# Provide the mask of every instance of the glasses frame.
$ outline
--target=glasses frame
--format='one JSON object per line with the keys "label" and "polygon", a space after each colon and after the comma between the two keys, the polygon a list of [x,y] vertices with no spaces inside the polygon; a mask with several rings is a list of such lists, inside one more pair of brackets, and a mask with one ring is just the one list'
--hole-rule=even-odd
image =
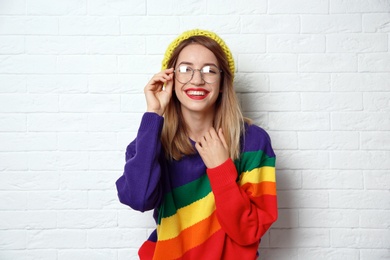
{"label": "glasses frame", "polygon": [[[216,68],[220,74],[219,75],[220,77],[223,72],[223,70],[222,70],[216,66],[212,65],[206,65],[199,69],[195,69],[189,66],[187,67],[189,68],[193,71],[192,72],[191,76],[187,82],[183,82],[179,80],[177,76],[175,77],[177,81],[183,84],[186,84],[192,80],[194,76],[195,72],[195,71],[199,71],[201,78],[205,83],[212,84],[216,82],[217,82],[218,79],[212,82],[209,82],[204,79],[204,75],[202,71],[203,68],[208,66],[211,67],[211,66]],[[187,66],[186,65],[180,64],[174,70],[175,75],[179,74],[178,68],[183,65],[183,66]]]}

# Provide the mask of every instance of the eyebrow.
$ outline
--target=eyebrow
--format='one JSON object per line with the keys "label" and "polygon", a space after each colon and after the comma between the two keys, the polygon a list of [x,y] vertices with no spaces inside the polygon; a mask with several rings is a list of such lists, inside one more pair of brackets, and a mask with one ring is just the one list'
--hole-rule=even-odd
{"label": "eyebrow", "polygon": [[[194,64],[190,62],[182,61],[184,62],[179,63],[178,66],[181,65],[188,65],[193,66]],[[218,68],[218,66],[216,64],[212,63],[206,63],[202,65],[202,67],[206,66],[210,66],[210,65],[214,66]]]}

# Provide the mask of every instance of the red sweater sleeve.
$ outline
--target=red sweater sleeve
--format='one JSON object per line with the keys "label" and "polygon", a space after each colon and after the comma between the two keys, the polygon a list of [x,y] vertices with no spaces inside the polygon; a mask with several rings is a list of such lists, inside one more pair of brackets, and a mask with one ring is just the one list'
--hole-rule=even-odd
{"label": "red sweater sleeve", "polygon": [[259,242],[261,238],[271,225],[277,218],[277,207],[275,178],[275,168],[266,166],[257,168],[240,175],[240,179],[236,182],[238,175],[235,165],[230,158],[225,163],[215,168],[207,169],[207,173],[209,177],[212,189],[215,197],[217,217],[222,227],[229,237],[237,243],[244,246]]}

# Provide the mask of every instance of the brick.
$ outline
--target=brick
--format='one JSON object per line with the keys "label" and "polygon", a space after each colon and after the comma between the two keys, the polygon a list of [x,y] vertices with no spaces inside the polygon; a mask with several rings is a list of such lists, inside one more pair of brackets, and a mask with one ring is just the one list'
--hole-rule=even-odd
{"label": "brick", "polygon": [[342,170],[338,171],[332,170],[306,170],[302,172],[302,188],[307,189],[330,189],[328,190],[337,189],[364,189],[363,176],[362,171],[356,170]]}
{"label": "brick", "polygon": [[45,55],[17,55],[11,56],[5,55],[0,57],[0,73],[20,74],[55,73],[56,69],[57,58],[55,56]]}
{"label": "brick", "polygon": [[58,152],[52,151],[33,151],[35,152],[30,152],[28,155],[28,166],[29,170],[40,171],[54,171],[58,169],[59,165],[59,157]]}
{"label": "brick", "polygon": [[0,191],[0,199],[1,197],[0,204],[0,210],[25,210],[27,206],[27,192],[15,191]]}
{"label": "brick", "polygon": [[0,236],[7,239],[4,239],[0,240],[0,247],[1,251],[5,250],[16,249],[25,249],[26,247],[26,231],[22,230],[0,230]]}
{"label": "brick", "polygon": [[1,87],[0,89],[0,93],[25,93],[27,89],[26,84],[26,76],[22,75],[0,75],[0,83]]}
{"label": "brick", "polygon": [[314,259],[318,260],[339,259],[350,259],[350,260],[354,259],[358,260],[359,258],[359,250],[357,249],[352,249],[346,248],[348,249],[340,248],[299,248],[298,253],[299,251],[299,259]]}
{"label": "brick", "polygon": [[171,34],[178,35],[181,31],[179,25],[179,17],[159,16],[122,16],[119,18],[120,26],[120,35],[133,35],[131,36],[139,35],[149,35],[147,34],[158,35]]}
{"label": "brick", "polygon": [[331,79],[332,91],[346,91],[355,92],[366,91],[370,92],[381,91],[388,91],[390,88],[390,73],[360,73],[346,73],[340,74],[338,73],[332,74]]}
{"label": "brick", "polygon": [[[390,14],[387,12],[383,13],[375,13],[371,14],[367,13],[368,14],[363,14],[362,18],[363,22],[363,32],[370,32],[368,33],[377,32],[381,32],[386,33],[390,32],[390,27],[389,23],[390,19]],[[387,6],[389,5],[387,2]],[[384,10],[380,11],[383,12]]]}
{"label": "brick", "polygon": [[32,192],[29,192],[28,195],[27,209],[40,210],[58,210],[83,209],[87,208],[88,204],[88,191],[36,191]]}
{"label": "brick", "polygon": [[117,64],[117,57],[110,55],[76,55],[69,56],[69,55],[63,56],[58,56],[58,73],[77,73],[75,74],[83,73],[116,73],[118,69]]}
{"label": "brick", "polygon": [[[152,75],[142,74],[113,74],[103,75],[97,74],[88,78],[89,92],[95,94],[105,93],[116,94],[138,94],[143,93],[143,89],[144,87],[150,79]],[[154,72],[157,73],[157,71]]]}
{"label": "brick", "polygon": [[390,91],[389,93],[375,92],[372,92],[368,93],[363,93],[364,110],[369,111],[390,111]]}
{"label": "brick", "polygon": [[129,95],[122,95],[120,105],[121,103],[121,111],[126,112],[145,112],[147,108],[146,99],[144,94],[133,94]]}
{"label": "brick", "polygon": [[294,209],[281,209],[279,210],[278,211],[278,219],[272,226],[272,228],[282,229],[283,228],[298,228],[299,224],[298,222],[299,222],[298,210]]}
{"label": "brick", "polygon": [[308,131],[303,132],[298,132],[298,148],[305,150],[354,150],[359,149],[359,132],[339,131],[314,131],[316,132]]}
{"label": "brick", "polygon": [[66,190],[108,190],[115,189],[115,181],[120,177],[121,173],[116,171],[62,171],[60,174],[60,188]]}
{"label": "brick", "polygon": [[49,260],[56,259],[57,255],[57,250],[53,249],[41,249],[43,250],[37,249],[33,249],[31,250],[2,250],[1,252],[1,256],[5,259],[25,259],[32,260],[36,259],[45,260]]}
{"label": "brick", "polygon": [[[235,35],[227,34],[225,35],[221,35],[221,36],[229,47],[233,54],[256,53],[265,53],[267,44],[266,41],[266,36],[263,34],[243,34]],[[255,43],[257,44],[252,44]]]}
{"label": "brick", "polygon": [[127,228],[150,228],[152,229],[156,227],[156,224],[153,218],[153,212],[151,211],[145,212],[143,213],[135,211],[129,208],[127,209],[118,211],[118,226],[122,228],[122,227]]}
{"label": "brick", "polygon": [[302,177],[301,170],[285,170],[277,168],[276,173],[277,185],[277,189],[280,190],[292,190],[301,189],[302,187]]}
{"label": "brick", "polygon": [[25,115],[21,114],[0,114],[0,132],[6,132],[10,131],[15,132],[22,132],[26,130],[26,122],[27,120]]}
{"label": "brick", "polygon": [[37,249],[47,249],[54,248],[58,249],[69,248],[85,248],[87,243],[86,231],[82,230],[63,230],[57,229],[59,230],[38,230],[36,231],[32,230],[27,232],[27,247]]}
{"label": "brick", "polygon": [[146,3],[147,14],[155,16],[168,16],[197,15],[195,16],[201,15],[203,10],[207,10],[207,2],[203,1],[192,1],[185,3],[180,2],[171,0],[169,1],[165,1],[163,5],[159,0],[151,0]]}
{"label": "brick", "polygon": [[293,190],[291,191],[278,191],[278,208],[282,209],[311,208],[329,208],[329,196],[327,191],[300,190]]}
{"label": "brick", "polygon": [[356,14],[346,14],[340,15],[336,14],[326,15],[322,15],[301,15],[301,33],[316,33],[320,34],[329,33],[356,33],[362,31],[362,19],[360,15]]}
{"label": "brick", "polygon": [[104,114],[92,114],[88,115],[88,121],[87,119],[88,127],[88,131],[95,132],[109,132],[113,131],[136,132],[138,131],[140,121],[143,113],[119,113],[121,114],[113,113],[106,113]]}
{"label": "brick", "polygon": [[114,211],[78,210],[74,211],[63,211],[59,212],[57,217],[58,219],[58,228],[63,229],[80,229],[80,230],[84,229],[107,228],[113,228],[117,226],[117,213]]}
{"label": "brick", "polygon": [[105,260],[117,260],[117,252],[113,250],[109,249],[69,249],[61,250],[62,249],[58,250],[58,260],[79,259],[84,259]]}
{"label": "brick", "polygon": [[261,246],[260,247],[259,252],[260,258],[258,259],[282,259],[297,260],[299,259],[298,254],[298,249],[296,248],[265,248]]}
{"label": "brick", "polygon": [[184,26],[180,27],[181,31],[190,30],[196,28],[206,28],[211,31],[218,32],[218,35],[221,35],[234,33],[238,33],[242,32],[241,27],[242,22],[242,18],[238,15],[203,15],[199,16],[180,16],[180,23]]}
{"label": "brick", "polygon": [[333,190],[329,192],[329,200],[331,208],[344,209],[388,209],[390,205],[390,201],[387,199],[388,197],[387,191],[376,191],[354,190],[344,190],[336,191],[338,190]]}
{"label": "brick", "polygon": [[76,75],[71,75],[38,75],[40,76],[32,75],[27,76],[27,88],[30,93],[63,93],[67,94],[82,93],[88,93],[88,77],[85,75]]}
{"label": "brick", "polygon": [[98,133],[76,132],[71,132],[67,133],[66,132],[62,133],[58,133],[58,149],[62,151],[109,151],[116,150],[116,135],[113,133]]}
{"label": "brick", "polygon": [[390,224],[390,211],[388,210],[360,210],[359,213],[360,223],[360,227],[362,228],[383,229],[388,229],[388,228]]}
{"label": "brick", "polygon": [[328,14],[328,0],[321,0],[309,1],[301,0],[292,2],[287,0],[283,0],[281,1],[273,1],[269,2],[268,9],[269,14]]}
{"label": "brick", "polygon": [[86,38],[82,36],[28,36],[25,41],[26,49],[26,53],[31,54],[85,54],[87,46],[86,45]]}
{"label": "brick", "polygon": [[11,35],[58,35],[58,21],[57,17],[43,16],[6,16],[4,17],[0,17],[0,34]]}
{"label": "brick", "polygon": [[302,106],[302,110],[305,111],[361,111],[363,108],[363,99],[361,93],[301,93]]}
{"label": "brick", "polygon": [[359,227],[359,215],[357,210],[331,209],[299,209],[299,227],[308,228],[338,228],[336,227],[344,228],[351,227],[351,228],[355,227]]}
{"label": "brick", "polygon": [[145,54],[145,45],[146,45],[144,37],[140,36],[114,36],[110,37],[106,36],[91,36],[86,39],[87,53],[90,54],[111,54],[115,55],[122,54]]}
{"label": "brick", "polygon": [[108,191],[96,191],[96,190],[88,192],[88,209],[102,209],[107,210],[118,209],[122,209],[125,207],[129,208],[128,207],[120,203],[118,198],[117,193],[114,189],[112,189]]}
{"label": "brick", "polygon": [[0,152],[0,169],[1,171],[10,170],[14,171],[15,170],[19,171],[20,170],[27,170],[28,168],[27,153],[23,152],[10,152],[4,153],[6,152]]}
{"label": "brick", "polygon": [[72,36],[81,35],[120,35],[120,22],[118,17],[110,16],[62,16],[58,18],[59,29],[59,35],[68,35]]}
{"label": "brick", "polygon": [[368,130],[377,131],[386,130],[390,130],[390,117],[388,117],[388,113],[382,112],[334,112],[331,116],[332,130],[349,130],[354,131],[359,130],[363,130],[367,131]]}
{"label": "brick", "polygon": [[325,37],[320,35],[268,35],[267,38],[267,52],[274,53],[312,53],[325,52]]}
{"label": "brick", "polygon": [[390,150],[390,133],[388,132],[380,132],[375,131],[371,132],[361,132],[360,135],[360,144],[362,149],[367,150]]}
{"label": "brick", "polygon": [[59,187],[59,176],[56,172],[46,171],[5,171],[0,174],[0,190],[5,190],[14,191],[21,190],[19,191],[26,190],[24,191],[33,190],[57,190]]}
{"label": "brick", "polygon": [[236,92],[244,93],[247,92],[267,92],[269,89],[270,82],[269,77],[269,75],[261,73],[243,73],[239,72],[235,74],[234,85]]}
{"label": "brick", "polygon": [[130,1],[132,2],[124,1],[96,0],[88,3],[88,13],[94,15],[112,16],[116,16],[121,15],[121,16],[128,15],[130,16],[135,15],[142,15],[146,14],[146,5],[145,1],[140,0]]}
{"label": "brick", "polygon": [[[142,74],[147,73],[153,75],[161,71],[161,62],[164,56],[160,55],[122,55],[118,57],[118,63],[119,73],[127,73]],[[139,87],[143,88],[149,80]]]}
{"label": "brick", "polygon": [[326,52],[345,53],[351,52],[354,53],[359,53],[382,52],[386,52],[388,42],[387,35],[383,34],[375,34],[369,33],[371,34],[331,34],[326,36]]}
{"label": "brick", "polygon": [[21,94],[17,95],[11,94],[0,94],[0,102],[2,105],[0,108],[0,112],[11,113],[26,112],[24,113],[45,112],[58,112],[58,95],[43,95],[27,94],[23,95]]}
{"label": "brick", "polygon": [[298,147],[298,139],[296,133],[292,131],[268,131],[269,136],[270,135],[272,142],[272,147],[275,149],[297,149]]}
{"label": "brick", "polygon": [[339,0],[334,1],[332,0],[330,6],[330,12],[333,13],[370,13],[383,12],[390,11],[390,5],[388,1],[377,0],[366,2],[368,1],[362,0],[349,0],[337,1]]}
{"label": "brick", "polygon": [[92,94],[88,95],[82,94],[73,95],[69,94],[67,95],[61,95],[59,99],[59,106],[61,112],[101,112],[120,112],[120,95],[108,95]]}
{"label": "brick", "polygon": [[[300,228],[298,229],[274,229],[270,231],[270,235],[271,239],[270,243],[271,247],[285,248],[310,247],[326,247],[330,246],[330,236],[329,231],[325,229],[313,228]],[[295,238],[299,237],[299,239]]]}
{"label": "brick", "polygon": [[123,170],[123,152],[113,151],[109,151],[101,152],[95,151],[97,152],[90,152],[89,155],[89,167],[90,169],[101,170]]}
{"label": "brick", "polygon": [[[329,159],[329,153],[322,151],[301,151],[298,153],[295,151],[284,150],[282,151],[278,151],[277,167],[281,167],[286,165],[287,169],[325,169],[329,168],[330,164]],[[303,157],[307,160],[302,160]],[[281,168],[284,169],[286,168]]]}
{"label": "brick", "polygon": [[360,229],[351,229],[341,228],[339,229],[331,229],[331,243],[332,247],[343,247],[374,248],[380,248],[382,249],[387,247],[390,243],[390,230]]}
{"label": "brick", "polygon": [[320,112],[316,113],[312,112],[285,112],[281,113],[275,112],[270,112],[269,125],[270,130],[302,130],[306,131],[311,130],[330,130],[329,114],[324,112]]}
{"label": "brick", "polygon": [[25,4],[25,0],[16,0],[12,1],[2,2],[0,11],[0,15],[21,15],[25,14],[26,9]]}
{"label": "brick", "polygon": [[54,132],[58,131],[65,132],[74,132],[83,131],[87,130],[88,121],[87,116],[83,114],[71,113],[58,113],[46,114],[36,113],[34,114],[30,114],[27,119],[29,131],[44,132]]}
{"label": "brick", "polygon": [[80,0],[74,0],[66,1],[56,0],[52,1],[48,0],[26,0],[26,8],[27,14],[32,15],[86,15],[86,4],[87,6],[86,0],[78,1]]}
{"label": "brick", "polygon": [[[295,111],[300,110],[300,97],[298,93],[267,93],[263,94],[251,93],[246,94],[242,94],[241,97],[242,103],[242,107],[243,111],[247,112],[260,111]],[[290,102],[285,102],[287,100]]]}
{"label": "brick", "polygon": [[390,187],[390,176],[387,168],[379,171],[375,170],[364,171],[364,181],[366,189],[373,190],[388,190]]}
{"label": "brick", "polygon": [[342,151],[332,151],[330,155],[331,167],[334,169],[379,169],[377,170],[384,169],[388,169],[390,166],[390,162],[388,159],[390,155],[390,151],[350,151],[346,152]]}
{"label": "brick", "polygon": [[121,248],[136,247],[140,247],[145,240],[147,239],[145,229],[127,229],[121,228],[123,229],[92,229],[87,231],[88,239],[88,248]]}
{"label": "brick", "polygon": [[25,210],[21,211],[0,211],[0,230],[13,229],[52,229],[56,228],[57,224],[57,213],[53,211],[28,211]]}
{"label": "brick", "polygon": [[364,72],[390,72],[390,54],[388,53],[373,53],[371,54],[360,54],[358,57],[358,63],[359,71]]}
{"label": "brick", "polygon": [[242,30],[243,33],[259,33],[276,34],[289,33],[287,34],[295,33],[299,33],[300,29],[300,20],[299,16],[295,15],[255,15],[253,16],[244,16],[241,18]]}
{"label": "brick", "polygon": [[270,90],[274,92],[275,91],[280,92],[278,91],[287,92],[303,92],[310,91],[308,92],[329,91],[330,87],[331,80],[329,75],[322,73],[273,73],[269,75],[270,86]]}
{"label": "brick", "polygon": [[382,259],[388,259],[390,255],[390,249],[360,249],[360,254],[361,260]]}
{"label": "brick", "polygon": [[350,54],[300,54],[298,61],[298,70],[301,72],[356,72],[358,69],[357,63],[357,59],[356,55]]}
{"label": "brick", "polygon": [[296,72],[298,68],[297,63],[298,57],[294,54],[273,54],[255,55],[243,54],[239,56],[237,67],[239,71],[244,72],[263,72],[261,73],[268,72]]}
{"label": "brick", "polygon": [[78,151],[66,151],[64,152],[59,152],[58,157],[57,166],[59,169],[68,170],[88,170],[89,156],[88,152]]}
{"label": "brick", "polygon": [[24,38],[21,36],[0,36],[0,54],[20,54],[24,53],[25,49],[24,42]]}

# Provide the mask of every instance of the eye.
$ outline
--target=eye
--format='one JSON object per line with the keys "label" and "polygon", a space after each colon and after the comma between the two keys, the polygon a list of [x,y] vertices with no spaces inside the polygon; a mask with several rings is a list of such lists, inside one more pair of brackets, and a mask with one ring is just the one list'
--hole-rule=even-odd
{"label": "eye", "polygon": [[212,66],[206,66],[201,69],[202,71],[202,73],[209,74],[216,74],[218,73],[218,69],[216,67]]}
{"label": "eye", "polygon": [[179,72],[182,73],[188,73],[192,72],[193,69],[190,67],[186,65],[180,65],[179,68]]}

